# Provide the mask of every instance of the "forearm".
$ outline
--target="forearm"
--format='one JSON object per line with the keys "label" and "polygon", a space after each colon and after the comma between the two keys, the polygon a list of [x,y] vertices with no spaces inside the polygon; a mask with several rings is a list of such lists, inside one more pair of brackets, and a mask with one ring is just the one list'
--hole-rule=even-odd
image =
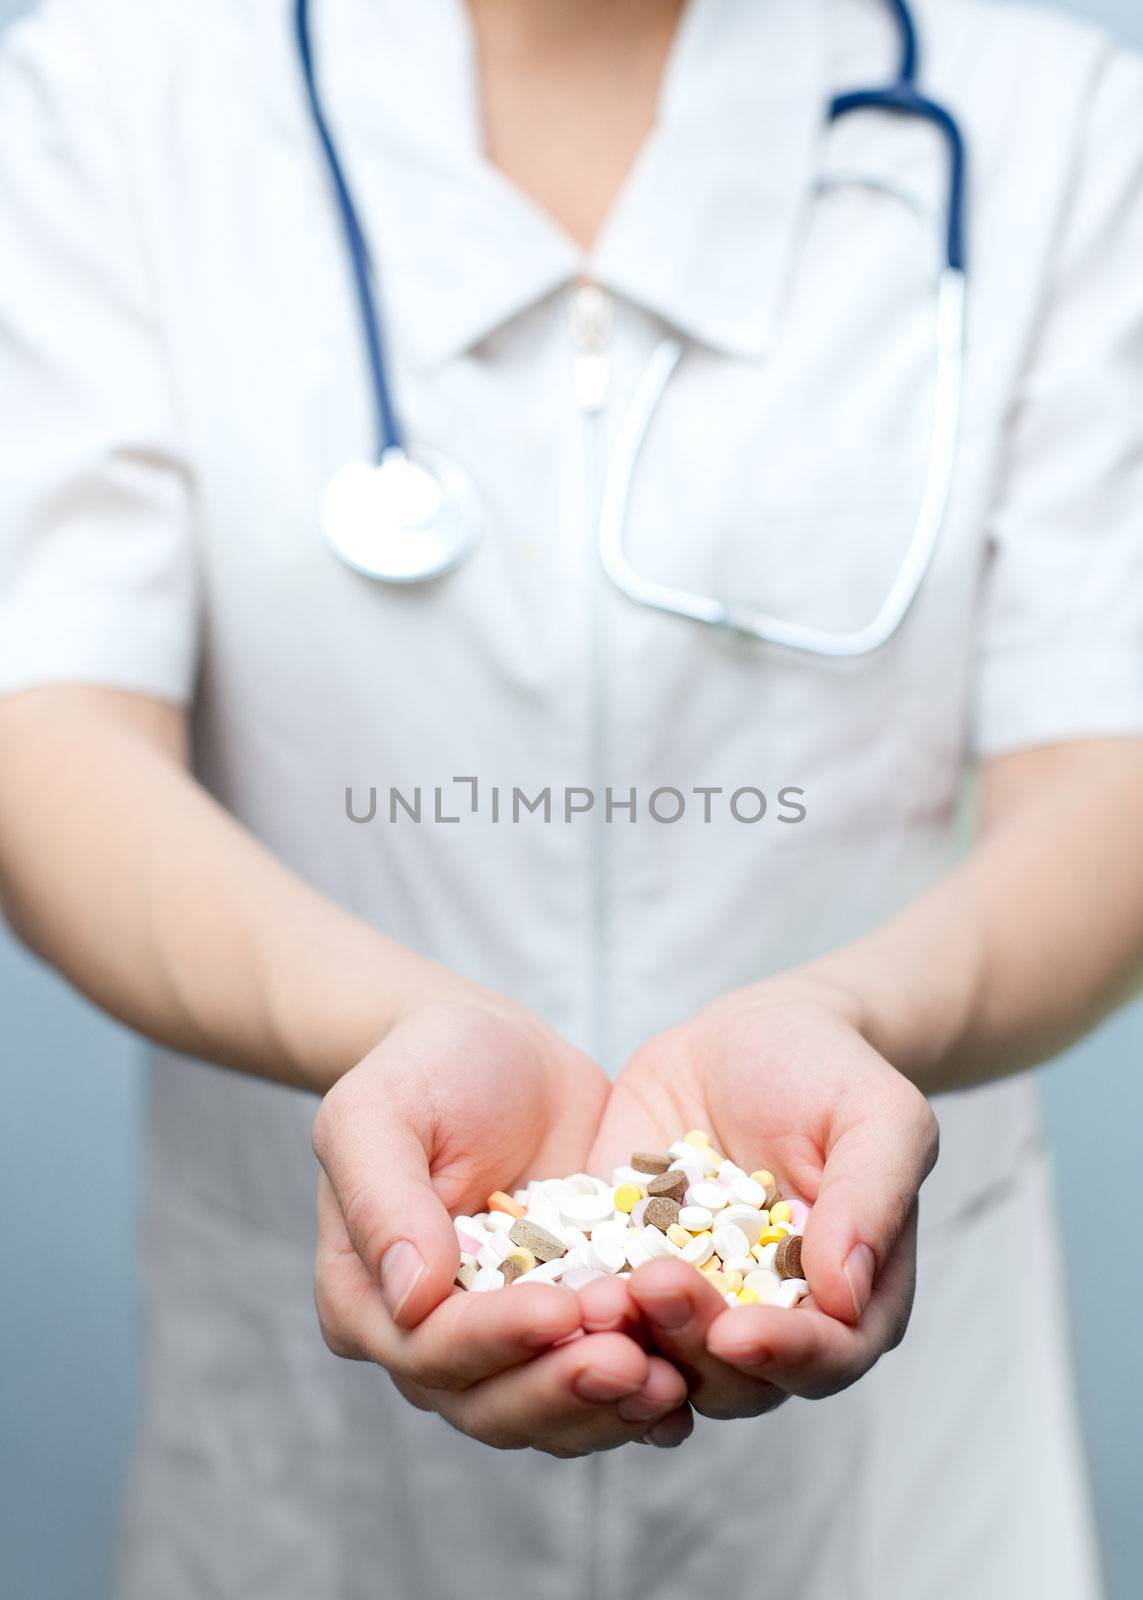
{"label": "forearm", "polygon": [[880,929],[799,972],[795,981],[827,985],[875,1047],[928,1093],[1000,1077],[1046,1059],[1074,1040],[1134,991],[1143,970],[1143,740],[1097,740],[1017,754],[991,763],[982,778],[981,838],[954,873]]}
{"label": "forearm", "polygon": [[371,1047],[416,996],[449,988],[455,980],[317,893],[252,837],[194,781],[181,761],[179,713],[161,703],[105,690],[63,687],[32,691],[0,704],[0,906],[20,938],[104,1009],[163,1044],[212,1061],[322,1091]]}

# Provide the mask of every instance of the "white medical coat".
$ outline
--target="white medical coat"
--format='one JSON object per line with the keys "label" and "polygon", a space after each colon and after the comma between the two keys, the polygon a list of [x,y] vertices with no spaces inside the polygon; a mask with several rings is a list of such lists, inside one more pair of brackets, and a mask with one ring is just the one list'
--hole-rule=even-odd
{"label": "white medical coat", "polygon": [[[944,0],[919,5],[924,87],[954,108],[970,142],[969,352],[955,494],[931,571],[902,629],[880,652],[858,660],[809,659],[633,606],[602,578],[594,537],[603,474],[638,377],[663,333],[681,336],[686,353],[651,428],[632,491],[628,550],[647,574],[835,628],[868,621],[903,555],[923,482],[946,159],[933,130],[874,113],[825,128],[831,92],[891,77],[897,46],[880,0],[691,0],[671,58],[657,124],[589,260],[482,158],[471,39],[460,0],[316,0],[318,70],[377,263],[396,401],[410,439],[446,451],[471,472],[487,513],[480,551],[440,582],[397,590],[348,571],[320,540],[317,507],[331,472],[373,448],[371,398],[345,249],[302,91],[286,0],[50,0],[4,42],[0,92],[0,692],[67,678],[125,686],[191,706],[197,776],[258,837],[322,889],[412,947],[523,1000],[616,1071],[635,1044],[717,993],[828,949],[889,914],[955,859],[963,780],[976,759],[1030,744],[1143,729],[1143,70],[1096,31],[1022,7]],[[335,1361],[320,1343],[310,1301],[312,1100],[157,1051],[150,1114],[147,1383],[123,1583],[132,1599],[355,1600],[496,1592],[659,1600],[749,1584],[806,1599],[1033,1595],[1080,1600],[1098,1593],[1062,1332],[1052,1218],[1031,1082],[1014,1080],[939,1101],[943,1159],[925,1194],[917,1313],[905,1346],[846,1396],[735,1426],[705,1424],[677,1455],[635,1451],[578,1463],[493,1454],[407,1407],[374,1370]],[[576,353],[573,284],[585,272],[606,290],[612,320],[594,407]],[[663,824],[648,809],[656,788],[683,791],[685,816]],[[872,186],[818,184],[844,174],[904,188],[923,215]],[[594,811],[564,821],[565,790],[592,790]],[[552,820],[511,799],[551,792]]]}

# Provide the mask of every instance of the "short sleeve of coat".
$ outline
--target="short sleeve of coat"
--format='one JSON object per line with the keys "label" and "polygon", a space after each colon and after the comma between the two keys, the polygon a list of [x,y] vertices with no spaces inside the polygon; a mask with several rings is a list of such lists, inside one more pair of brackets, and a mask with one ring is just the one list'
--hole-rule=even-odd
{"label": "short sleeve of coat", "polygon": [[1015,748],[1095,735],[1143,733],[1143,65],[1131,55],[1108,53],[1098,75],[1060,229],[1047,295],[1016,399],[991,526],[975,687],[974,748],[980,757]]}
{"label": "short sleeve of coat", "polygon": [[93,9],[77,0],[50,0],[0,37],[0,694],[51,681],[76,680],[125,687],[184,702],[190,698],[196,668],[197,616],[188,470],[176,447],[173,397],[164,364],[143,226],[125,137],[115,124],[117,86],[97,68],[82,42]]}

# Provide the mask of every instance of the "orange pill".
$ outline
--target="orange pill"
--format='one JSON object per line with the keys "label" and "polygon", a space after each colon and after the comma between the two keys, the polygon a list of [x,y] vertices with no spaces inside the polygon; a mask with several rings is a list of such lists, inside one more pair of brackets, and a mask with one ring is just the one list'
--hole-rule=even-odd
{"label": "orange pill", "polygon": [[486,1208],[489,1212],[500,1211],[518,1219],[526,1216],[526,1208],[503,1191],[494,1191],[488,1197]]}

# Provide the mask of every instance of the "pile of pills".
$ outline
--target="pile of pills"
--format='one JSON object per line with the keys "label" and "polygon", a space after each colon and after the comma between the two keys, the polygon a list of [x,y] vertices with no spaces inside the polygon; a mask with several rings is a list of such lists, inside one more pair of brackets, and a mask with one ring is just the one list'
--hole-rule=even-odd
{"label": "pile of pills", "polygon": [[801,1270],[801,1237],[810,1209],[800,1198],[783,1199],[771,1171],[747,1172],[715,1151],[708,1134],[695,1129],[661,1153],[635,1153],[628,1165],[615,1168],[610,1182],[584,1174],[533,1182],[511,1195],[496,1190],[480,1214],[454,1218],[461,1259],[456,1281],[461,1288],[478,1293],[519,1283],[554,1282],[577,1290],[601,1275],[629,1276],[633,1269],[655,1258],[676,1257],[700,1270],[730,1305],[767,1303],[792,1308],[809,1292]]}

